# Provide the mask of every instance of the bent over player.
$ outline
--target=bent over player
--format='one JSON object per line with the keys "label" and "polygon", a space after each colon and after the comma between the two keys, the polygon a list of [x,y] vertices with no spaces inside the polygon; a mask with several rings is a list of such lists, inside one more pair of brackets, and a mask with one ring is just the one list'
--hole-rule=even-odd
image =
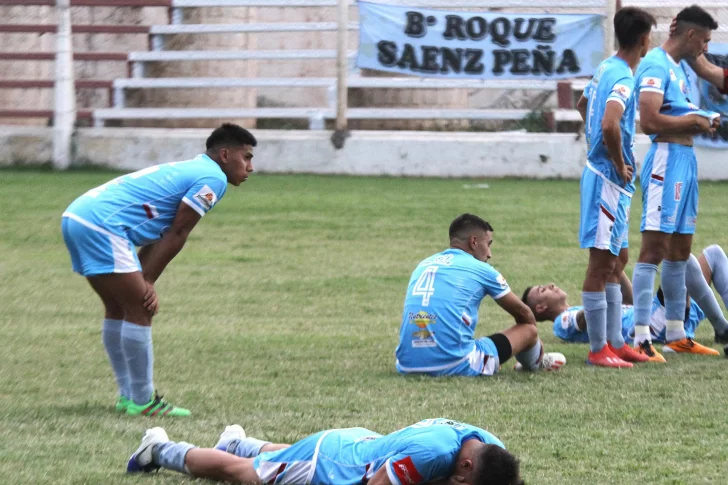
{"label": "bent over player", "polygon": [[492,434],[478,427],[442,418],[424,420],[385,436],[363,428],[337,429],[319,432],[291,445],[275,444],[247,437],[239,425],[228,426],[213,449],[202,449],[184,442],[171,442],[162,428],[147,429],[140,445],[127,464],[127,472],[149,472],[164,468],[202,478],[235,483],[290,485],[409,485],[457,483],[463,485],[523,485],[517,459],[506,450],[502,442]]}
{"label": "bent over player", "polygon": [[[635,345],[653,361],[664,362],[664,358],[651,345],[649,324],[657,265],[662,263],[661,280],[665,303],[667,345],[673,348],[690,345],[685,333],[682,318],[686,297],[685,274],[697,220],[698,202],[697,162],[693,148],[693,135],[713,131],[719,124],[719,114],[702,111],[689,100],[690,85],[684,62],[699,58],[706,52],[711,32],[719,26],[706,11],[695,5],[684,9],[677,16],[674,32],[663,45],[652,50],[641,63],[636,76],[642,130],[651,137],[652,143],[643,163],[640,179],[643,209],[640,228],[642,239],[639,257],[633,273],[633,284],[635,300]],[[718,83],[720,89],[724,88],[724,80],[710,76],[705,80]]]}
{"label": "bent over player", "polygon": [[[513,354],[525,370],[556,370],[565,363],[565,357],[558,353],[544,354],[532,312],[510,289],[504,277],[486,261],[490,260],[493,229],[491,225],[476,215],[464,214],[455,219],[449,227],[450,248],[424,259],[412,273],[406,294],[400,330],[399,344],[396,350],[396,368],[401,373],[419,373],[434,376],[454,375],[467,376],[493,375]],[[516,324],[502,332],[478,339],[473,338],[480,304],[485,296],[490,296],[515,319]]]}
{"label": "bent over player", "polygon": [[[86,278],[103,303],[105,310],[102,332],[102,339],[115,376],[119,391],[116,410],[132,415],[185,416],[191,414],[188,410],[173,406],[154,393],[153,381],[152,318],[159,306],[154,284],[168,264],[181,250],[194,226],[225,194],[228,182],[238,187],[253,170],[252,159],[256,139],[246,130],[234,124],[224,124],[210,135],[206,143],[206,152],[191,160],[157,165],[117,178],[82,195],[67,208],[62,217],[62,234],[72,260],[73,270]],[[141,247],[137,255],[135,247]]]}
{"label": "bent over player", "polygon": [[650,48],[650,32],[656,22],[653,16],[641,9],[628,7],[619,10],[614,18],[614,27],[619,46],[617,54],[602,62],[579,100],[578,107],[585,122],[588,157],[580,182],[581,204],[579,239],[581,248],[589,249],[589,260],[582,290],[590,347],[587,359],[588,364],[606,367],[632,367],[632,362],[643,362],[649,359],[626,346],[621,333],[620,317],[622,301],[618,279],[627,260],[628,227],[631,199],[635,191],[633,180],[635,163],[633,148],[635,129],[635,102],[633,73]]}

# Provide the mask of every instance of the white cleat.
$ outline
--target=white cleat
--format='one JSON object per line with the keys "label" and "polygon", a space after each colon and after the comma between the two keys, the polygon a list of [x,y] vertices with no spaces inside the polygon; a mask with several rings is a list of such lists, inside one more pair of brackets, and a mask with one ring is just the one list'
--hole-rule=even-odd
{"label": "white cleat", "polygon": [[155,445],[165,443],[170,441],[167,434],[163,428],[159,427],[147,429],[142,439],[141,444],[130,458],[127,465],[127,473],[140,473],[138,472],[149,473],[158,470],[160,466],[153,464],[153,459],[152,452]]}
{"label": "white cleat", "polygon": [[222,432],[218,441],[214,448],[223,451],[228,452],[228,446],[232,441],[236,441],[242,440],[246,438],[246,434],[243,428],[237,424],[227,426],[223,432]]}
{"label": "white cleat", "polygon": [[[561,368],[566,363],[566,359],[564,355],[560,353],[556,352],[552,352],[548,353],[544,353],[543,357],[538,370],[549,371],[555,371]],[[522,365],[519,361],[514,366],[514,371],[522,371],[524,370]]]}

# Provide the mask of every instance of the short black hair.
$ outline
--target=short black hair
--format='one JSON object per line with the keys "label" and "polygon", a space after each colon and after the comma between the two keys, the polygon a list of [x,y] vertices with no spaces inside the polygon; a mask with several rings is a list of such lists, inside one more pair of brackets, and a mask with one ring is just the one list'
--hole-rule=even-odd
{"label": "short black hair", "polygon": [[646,11],[642,9],[634,7],[623,7],[614,15],[613,24],[616,38],[620,47],[625,48],[631,48],[638,45],[642,36],[650,32],[651,28],[657,25],[655,17]]}
{"label": "short black hair", "polygon": [[238,125],[231,123],[224,123],[213,131],[207,139],[206,144],[206,149],[208,150],[224,146],[238,146],[249,145],[254,147],[258,144],[256,138],[247,130]]}
{"label": "short black hair", "polygon": [[475,474],[474,485],[526,485],[520,476],[520,465],[518,459],[508,451],[496,445],[486,445],[478,454],[478,468]]}
{"label": "short black hair", "polygon": [[524,291],[522,296],[521,301],[528,306],[528,296],[533,287],[534,286],[528,286]]}
{"label": "short black hair", "polygon": [[458,239],[463,240],[471,234],[473,230],[479,230],[492,232],[493,230],[492,226],[487,222],[481,218],[472,214],[466,213],[457,217],[451,224],[449,228],[449,235],[450,239]]}
{"label": "short black hair", "polygon": [[718,28],[718,24],[709,13],[698,5],[692,5],[681,10],[676,17],[677,24],[676,29],[676,34],[682,33],[692,28],[698,27],[712,30],[716,30]]}

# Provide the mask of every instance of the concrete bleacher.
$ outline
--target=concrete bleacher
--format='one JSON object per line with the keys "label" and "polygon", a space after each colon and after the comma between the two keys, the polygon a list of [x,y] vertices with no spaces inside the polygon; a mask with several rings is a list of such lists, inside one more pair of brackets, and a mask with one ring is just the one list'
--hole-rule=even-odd
{"label": "concrete bleacher", "polygon": [[[232,23],[228,24],[184,23],[186,9],[218,7],[265,8],[327,8],[334,13],[339,0],[70,0],[73,6],[105,7],[114,6],[163,7],[168,9],[169,24],[135,25],[73,25],[74,33],[146,35],[148,39],[149,50],[124,52],[75,52],[76,61],[108,61],[127,62],[129,78],[78,80],[76,89],[106,89],[110,91],[108,107],[97,109],[90,114],[99,127],[109,121],[240,118],[263,119],[267,118],[308,120],[310,129],[325,128],[324,121],[334,119],[336,114],[336,78],[328,76],[296,77],[148,77],[150,64],[183,63],[205,61],[257,61],[269,63],[306,60],[316,63],[334,63],[337,57],[337,49],[236,49],[233,44],[230,50],[171,50],[169,37],[191,35],[335,32],[339,26],[333,21]],[[353,44],[348,54],[350,65],[347,87],[353,89],[416,90],[420,89],[457,90],[539,91],[556,93],[557,103],[550,111],[551,121],[579,121],[579,115],[574,109],[574,101],[587,81],[583,79],[564,81],[493,81],[440,79],[408,77],[366,77],[353,66],[356,51]],[[323,91],[325,103],[317,106],[221,108],[194,106],[184,108],[168,107],[129,107],[127,91],[134,90],[253,89],[257,88],[289,90],[301,88]],[[427,105],[420,108],[374,107],[353,107],[346,112],[351,120],[368,119],[518,120],[531,116],[534,109],[466,109]],[[387,0],[383,3],[454,9],[486,8],[541,9],[545,7],[589,9],[596,11],[605,7],[606,0],[497,0]],[[53,83],[26,79],[1,79],[0,88],[51,89]],[[54,53],[47,52],[0,52],[0,60],[54,60]],[[54,33],[55,25],[17,25],[0,24],[0,33],[17,32]],[[676,1],[624,0],[623,4],[655,9],[681,8],[685,5]],[[53,6],[55,0],[0,0],[0,5]],[[727,8],[723,1],[710,0],[702,6],[709,8]],[[358,31],[358,22],[349,21],[347,31]],[[28,110],[29,114],[37,115],[40,110]],[[355,0],[349,0],[350,7],[355,7]]]}

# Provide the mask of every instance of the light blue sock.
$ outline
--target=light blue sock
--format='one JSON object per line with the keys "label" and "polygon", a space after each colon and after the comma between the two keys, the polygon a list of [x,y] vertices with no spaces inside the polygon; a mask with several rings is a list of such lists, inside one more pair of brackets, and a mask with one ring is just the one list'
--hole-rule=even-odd
{"label": "light blue sock", "polygon": [[261,448],[271,442],[264,441],[249,437],[247,437],[241,440],[237,439],[230,442],[227,447],[227,452],[243,458],[253,458],[259,455]]}
{"label": "light blue sock", "polygon": [[623,299],[620,285],[616,283],[606,283],[607,318],[607,339],[615,349],[619,349],[623,347],[625,343],[622,332],[622,303]]}
{"label": "light blue sock", "polygon": [[635,326],[649,326],[652,310],[652,303],[654,295],[654,282],[657,271],[657,266],[653,264],[637,262],[635,266],[633,274],[634,316]]}
{"label": "light blue sock", "polygon": [[685,284],[685,277],[687,261],[672,261],[664,260],[662,264],[661,284],[664,296],[665,317],[668,322],[666,329],[666,341],[670,342],[686,338],[684,324],[673,328],[670,327],[670,321],[677,321],[684,322],[687,291]]}
{"label": "light blue sock", "polygon": [[725,318],[718,302],[713,292],[709,286],[703,275],[699,262],[695,256],[691,254],[686,266],[686,284],[687,292],[701,308],[712,325],[716,334],[724,334],[728,329],[728,322]]}
{"label": "light blue sock", "polygon": [[124,321],[122,325],[121,342],[125,358],[128,366],[130,378],[130,394],[129,398],[139,405],[147,404],[151,399],[154,391],[153,378],[153,362],[152,331],[151,327],[146,327]]}
{"label": "light blue sock", "polygon": [[703,251],[705,257],[712,272],[713,285],[721,297],[725,305],[728,306],[728,258],[722,248],[717,245],[711,245]]}
{"label": "light blue sock", "polygon": [[529,370],[531,371],[539,369],[541,362],[540,358],[542,351],[542,344],[539,339],[536,344],[529,349],[523,351],[515,355],[515,359],[522,365],[525,370]]}
{"label": "light blue sock", "polygon": [[102,340],[115,376],[119,391],[119,395],[128,398],[130,394],[129,385],[129,372],[122,348],[121,343],[121,333],[123,320],[104,319],[102,329]]}
{"label": "light blue sock", "polygon": [[185,460],[186,454],[192,449],[197,447],[185,442],[181,442],[177,443],[170,441],[168,442],[159,444],[154,446],[152,450],[152,461],[153,463],[166,469],[173,470],[182,473],[188,473],[185,464]]}
{"label": "light blue sock", "polygon": [[598,352],[607,344],[607,304],[605,292],[582,292],[582,300],[585,311],[585,316],[591,352]]}

